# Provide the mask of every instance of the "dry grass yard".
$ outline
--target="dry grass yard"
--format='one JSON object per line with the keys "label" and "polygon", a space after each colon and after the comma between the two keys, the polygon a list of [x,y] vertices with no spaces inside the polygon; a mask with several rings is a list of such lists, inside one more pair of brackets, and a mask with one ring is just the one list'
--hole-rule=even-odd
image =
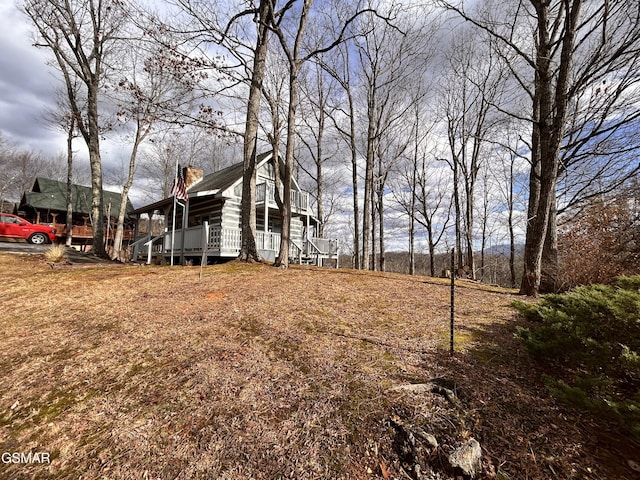
{"label": "dry grass yard", "polygon": [[[449,288],[444,280],[296,266],[285,271],[262,265],[229,264],[205,267],[202,281],[198,277],[199,267],[79,266],[51,268],[42,257],[1,254],[0,259],[0,453],[46,452],[51,463],[16,463],[6,454],[0,464],[0,479],[18,479],[402,479],[417,478],[415,462],[436,473],[421,478],[457,478],[445,460],[454,448],[473,436],[482,446],[482,468],[477,478],[516,479],[634,479],[630,461],[639,461],[638,448],[618,427],[563,406],[550,397],[541,380],[542,373],[513,335],[518,320],[510,306],[512,292],[459,283],[455,356],[448,355]],[[453,402],[437,392],[408,392],[394,387],[436,380],[457,393]],[[414,438],[412,453],[402,424],[434,435],[439,447],[430,449]]]}

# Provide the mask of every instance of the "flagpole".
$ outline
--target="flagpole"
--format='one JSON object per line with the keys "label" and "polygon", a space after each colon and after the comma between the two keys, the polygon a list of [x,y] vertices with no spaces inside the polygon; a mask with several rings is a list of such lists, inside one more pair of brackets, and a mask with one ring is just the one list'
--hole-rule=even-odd
{"label": "flagpole", "polygon": [[173,266],[174,264],[174,248],[175,236],[176,214],[176,207],[177,209],[176,201],[177,203],[175,188],[175,182],[177,181],[178,163],[178,159],[176,155],[176,160],[174,170],[174,183],[173,194],[174,192],[173,199],[173,215],[172,224],[171,247],[171,256],[170,265]]}
{"label": "flagpole", "polygon": [[173,216],[172,225],[171,244],[171,248],[170,255],[171,253],[170,265],[173,266],[174,264],[174,247],[175,235],[176,213],[176,197],[174,194],[173,199]]}
{"label": "flagpole", "polygon": [[181,245],[182,245],[180,257],[180,265],[184,265],[184,253],[185,237],[186,229],[188,226],[188,214],[189,202],[185,201],[183,208],[183,214],[181,236]]}

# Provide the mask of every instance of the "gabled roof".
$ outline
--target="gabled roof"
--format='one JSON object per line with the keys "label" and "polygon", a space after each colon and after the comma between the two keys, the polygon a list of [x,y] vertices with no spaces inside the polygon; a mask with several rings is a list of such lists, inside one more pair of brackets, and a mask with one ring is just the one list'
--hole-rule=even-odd
{"label": "gabled roof", "polygon": [[[207,175],[202,180],[187,188],[190,199],[197,196],[206,197],[221,193],[242,181],[243,173],[243,161],[232,165]],[[130,213],[136,214],[147,213],[164,208],[173,202],[173,197],[169,197],[139,208]],[[272,151],[268,151],[257,156],[256,161],[256,169],[264,162],[269,160],[272,156]],[[282,161],[280,164],[281,175],[284,176],[284,166]],[[293,183],[298,190],[299,188],[297,182],[293,178]]]}
{"label": "gabled roof", "polygon": [[[31,192],[24,192],[19,208],[25,206],[29,206],[35,209],[40,209],[66,211],[66,201],[67,187],[66,182],[62,182],[41,177],[37,177]],[[74,213],[91,214],[92,195],[92,191],[91,187],[76,185],[72,185],[72,206]],[[106,191],[103,192],[105,215],[108,204],[112,204],[110,211],[113,218],[119,215],[122,194],[118,192]],[[127,213],[133,211],[133,206],[128,198],[126,209]]]}
{"label": "gabled roof", "polygon": [[234,184],[243,174],[243,163],[241,162],[205,176],[202,180],[188,189],[189,194],[193,193],[217,190],[225,190]]}
{"label": "gabled roof", "polygon": [[[240,162],[213,173],[206,176],[199,182],[188,189],[189,194],[193,193],[211,191],[217,190],[222,191],[232,186],[243,177],[243,162]],[[272,154],[272,152],[267,152],[259,155],[256,159],[256,166]]]}

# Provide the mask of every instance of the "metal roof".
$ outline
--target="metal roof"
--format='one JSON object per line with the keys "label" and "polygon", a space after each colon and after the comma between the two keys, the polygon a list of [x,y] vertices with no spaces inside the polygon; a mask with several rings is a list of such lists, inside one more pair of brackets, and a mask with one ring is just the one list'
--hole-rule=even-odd
{"label": "metal roof", "polygon": [[[199,192],[221,192],[232,186],[233,184],[242,179],[243,173],[243,162],[242,161],[205,176],[202,180],[187,188],[187,191],[190,196]],[[148,213],[166,206],[171,205],[173,196],[161,200],[134,210],[132,213],[136,214],[143,213]],[[272,152],[261,153],[256,159],[256,166],[272,155]]]}
{"label": "metal roof", "polygon": [[[66,182],[57,181],[41,177],[36,177],[32,191],[24,193],[18,209],[20,209],[24,206],[29,206],[35,209],[44,210],[49,210],[66,211],[66,204],[67,186]],[[74,213],[91,214],[92,195],[92,191],[91,187],[83,186],[74,184],[72,187],[72,206]],[[117,192],[108,191],[104,190],[103,195],[105,210],[105,215],[109,204],[111,204],[111,217],[118,217],[120,210],[120,205],[122,194]],[[133,206],[128,198],[126,209],[127,213],[133,212]]]}

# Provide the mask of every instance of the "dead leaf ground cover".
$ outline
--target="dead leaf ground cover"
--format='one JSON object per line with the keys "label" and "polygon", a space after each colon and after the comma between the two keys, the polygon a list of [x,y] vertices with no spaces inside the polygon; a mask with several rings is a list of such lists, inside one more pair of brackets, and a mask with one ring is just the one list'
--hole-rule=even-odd
{"label": "dead leaf ground cover", "polygon": [[[638,457],[637,447],[614,425],[560,405],[549,396],[540,379],[542,373],[513,336],[517,319],[510,305],[511,293],[462,284],[457,288],[456,355],[448,356],[449,289],[445,282],[421,277],[309,268],[276,269],[263,265],[229,264],[207,267],[200,282],[197,267],[98,267],[51,269],[40,257],[0,255],[2,294],[0,298],[0,452],[51,452],[50,465],[0,462],[0,478],[113,478],[193,479],[352,478],[412,478],[398,451],[397,433],[388,419],[397,415],[432,432],[442,445],[430,460],[436,466],[452,446],[473,435],[483,447],[483,478],[524,479],[572,478],[615,479],[634,478],[626,462]],[[452,406],[436,395],[403,393],[391,390],[395,386],[426,381],[442,377],[454,382],[462,405]],[[451,478],[444,468],[440,478]]]}

